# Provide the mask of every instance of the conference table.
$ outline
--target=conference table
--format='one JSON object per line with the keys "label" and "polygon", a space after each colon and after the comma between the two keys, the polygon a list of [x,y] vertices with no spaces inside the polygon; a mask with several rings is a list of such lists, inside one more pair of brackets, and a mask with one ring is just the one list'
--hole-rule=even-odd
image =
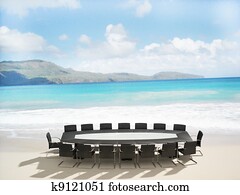
{"label": "conference table", "polygon": [[104,144],[108,145],[131,144],[141,145],[152,144],[159,144],[179,142],[193,141],[187,131],[167,130],[161,130],[139,129],[126,129],[122,130],[118,129],[113,129],[111,130],[96,130],[82,131],[78,131],[64,132],[61,138],[62,142],[70,143],[87,144]]}

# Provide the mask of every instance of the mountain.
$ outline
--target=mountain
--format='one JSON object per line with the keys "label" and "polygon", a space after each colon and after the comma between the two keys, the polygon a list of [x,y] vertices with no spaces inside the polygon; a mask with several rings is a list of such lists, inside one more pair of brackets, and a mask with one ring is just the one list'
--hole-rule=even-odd
{"label": "mountain", "polygon": [[190,74],[175,72],[160,72],[156,74],[155,74],[152,76],[153,80],[161,80],[176,79],[185,79],[190,78],[188,79],[192,78],[190,79],[199,78],[203,78],[203,77],[198,75]]}
{"label": "mountain", "polygon": [[131,81],[152,80],[175,79],[203,78],[202,76],[182,73],[176,72],[162,72],[155,74],[152,76],[147,76],[135,74],[127,73],[111,73],[107,74],[88,72],[81,71],[77,71],[68,68],[64,68],[53,63],[41,60],[30,60],[28,61],[4,61],[0,62],[0,85],[26,85],[49,84],[77,83],[96,82],[110,82]]}

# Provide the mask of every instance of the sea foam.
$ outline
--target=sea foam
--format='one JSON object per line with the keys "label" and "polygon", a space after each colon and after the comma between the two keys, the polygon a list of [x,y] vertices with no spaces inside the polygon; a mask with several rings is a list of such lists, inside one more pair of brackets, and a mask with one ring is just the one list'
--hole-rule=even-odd
{"label": "sea foam", "polygon": [[191,133],[197,133],[198,129],[206,133],[231,134],[240,134],[239,122],[240,116],[240,103],[177,103],[175,104],[169,104],[154,106],[117,106],[101,107],[79,108],[75,109],[71,108],[57,109],[19,110],[8,110],[0,109],[0,131],[6,131],[39,130],[43,131],[56,130],[62,133],[63,129],[63,126],[69,124],[77,124],[79,131],[80,129],[80,125],[86,123],[93,123],[95,129],[99,129],[99,124],[102,123],[109,122],[113,123],[113,128],[117,128],[117,124],[120,122],[131,122],[131,128],[134,128],[134,122],[144,122],[148,123],[148,128],[153,128],[153,123],[166,123],[168,129],[172,129],[174,124],[187,124],[187,130]]}

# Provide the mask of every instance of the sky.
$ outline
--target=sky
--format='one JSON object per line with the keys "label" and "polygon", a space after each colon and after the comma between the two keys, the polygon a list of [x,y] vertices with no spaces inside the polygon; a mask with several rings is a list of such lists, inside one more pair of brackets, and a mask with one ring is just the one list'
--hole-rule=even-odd
{"label": "sky", "polygon": [[235,0],[119,0],[6,0],[0,0],[0,61],[9,60],[15,61],[37,59],[49,61],[66,68],[71,68],[75,70],[105,73],[120,72],[126,72],[147,75],[152,75],[159,72],[172,71],[202,75],[206,77],[225,77],[240,76],[240,1]]}

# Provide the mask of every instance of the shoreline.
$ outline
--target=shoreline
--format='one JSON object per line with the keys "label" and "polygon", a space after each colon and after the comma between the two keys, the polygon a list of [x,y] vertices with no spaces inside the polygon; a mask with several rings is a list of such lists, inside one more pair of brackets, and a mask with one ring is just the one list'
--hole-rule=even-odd
{"label": "shoreline", "polygon": [[172,129],[173,124],[187,124],[187,129],[191,134],[198,130],[202,130],[210,134],[240,134],[239,122],[240,114],[240,103],[231,103],[227,103],[189,104],[190,103],[180,104],[170,104],[154,106],[128,106],[93,107],[85,108],[49,109],[27,110],[18,111],[14,110],[8,111],[4,110],[0,110],[0,131],[10,131],[14,132],[15,130],[24,131],[37,131],[41,129],[46,130],[62,130],[64,125],[71,124],[75,124],[80,127],[81,124],[88,123],[93,123],[95,129],[99,129],[99,124],[102,123],[109,122],[113,124],[113,128],[117,128],[117,123],[122,122],[130,122],[133,128],[135,122],[144,122],[148,123],[148,128],[151,129],[154,123],[166,123],[168,129]]}

